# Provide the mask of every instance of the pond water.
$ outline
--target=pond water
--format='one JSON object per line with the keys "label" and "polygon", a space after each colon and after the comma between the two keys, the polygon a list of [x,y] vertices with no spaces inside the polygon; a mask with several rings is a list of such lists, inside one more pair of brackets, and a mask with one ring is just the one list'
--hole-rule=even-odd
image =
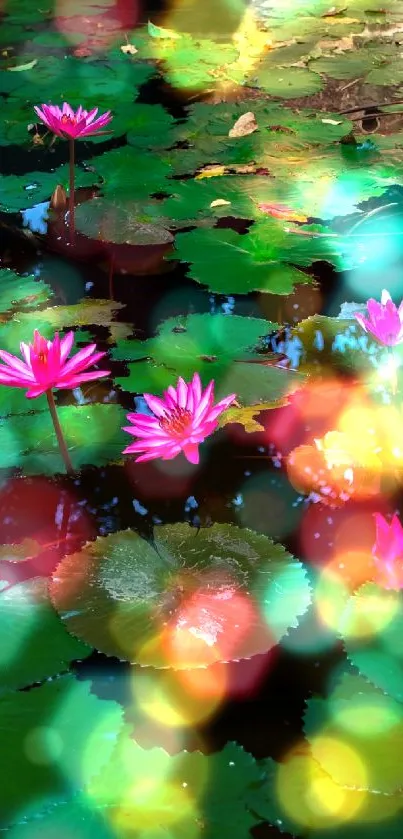
{"label": "pond water", "polygon": [[[141,2],[137,0],[4,0],[0,7],[0,351],[0,717],[3,735],[0,827],[12,839],[218,839],[224,836],[397,839],[402,835],[403,639],[402,491],[403,455],[400,313],[382,292],[386,288],[397,305],[403,297],[401,52],[403,5],[399,0],[347,0],[333,5],[325,0]],[[81,367],[59,358],[57,341],[72,332],[71,355],[80,351]],[[216,402],[234,395],[218,414],[203,393],[214,379]],[[157,449],[163,456],[139,462],[139,454]],[[154,431],[129,436],[129,425]],[[84,354],[91,343],[103,357]],[[124,454],[141,437],[146,445]]]}

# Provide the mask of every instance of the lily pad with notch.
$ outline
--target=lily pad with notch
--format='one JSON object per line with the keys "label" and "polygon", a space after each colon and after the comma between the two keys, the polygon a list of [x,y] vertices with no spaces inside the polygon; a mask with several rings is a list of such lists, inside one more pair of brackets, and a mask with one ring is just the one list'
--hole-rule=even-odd
{"label": "lily pad with notch", "polygon": [[[149,392],[159,394],[180,376],[189,381],[195,371],[199,373],[204,387],[214,378],[216,398],[220,399],[234,391],[243,407],[255,405],[255,416],[260,408],[265,410],[287,400],[288,394],[303,384],[304,378],[301,374],[274,366],[277,359],[265,351],[264,337],[277,329],[279,325],[263,319],[221,315],[194,314],[184,318],[170,318],[161,324],[156,336],[145,341],[131,340],[119,342],[113,352],[114,359],[128,361],[129,375],[116,380],[122,389],[136,393]],[[225,412],[219,424],[245,421],[248,426],[252,417],[235,408]]]}
{"label": "lily pad with notch", "polygon": [[88,544],[79,552],[64,558],[54,573],[50,589],[53,602],[69,632],[107,654],[145,666],[180,669],[205,667],[209,664],[247,658],[267,651],[277,644],[309,606],[311,596],[310,587],[303,565],[288,553],[283,546],[262,535],[230,525],[215,524],[196,533],[188,525],[178,524],[156,528],[152,544],[131,531],[121,531]]}
{"label": "lily pad with notch", "polygon": [[[198,229],[178,234],[175,243],[175,251],[170,258],[178,257],[183,261],[190,263],[189,274],[191,278],[208,287],[213,293],[224,294],[247,294],[253,291],[284,295],[290,294],[296,285],[311,282],[312,278],[291,264],[286,263],[287,253],[284,249],[291,246],[292,234],[287,234],[276,220],[268,219],[261,225],[252,227],[248,234],[242,235],[231,229]],[[259,235],[262,229],[266,230],[263,236]]]}

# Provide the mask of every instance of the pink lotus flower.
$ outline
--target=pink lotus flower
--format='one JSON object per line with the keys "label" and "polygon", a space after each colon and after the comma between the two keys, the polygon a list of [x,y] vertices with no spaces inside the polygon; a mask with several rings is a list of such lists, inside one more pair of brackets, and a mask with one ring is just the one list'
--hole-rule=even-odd
{"label": "pink lotus flower", "polygon": [[376,541],[373,547],[372,552],[378,574],[378,583],[387,589],[399,589],[403,588],[403,529],[399,519],[395,513],[390,526],[382,514],[375,512],[374,517],[376,521]]}
{"label": "pink lotus flower", "polygon": [[18,387],[28,387],[27,398],[34,398],[54,388],[68,389],[74,388],[83,382],[97,379],[107,375],[111,371],[101,371],[83,372],[89,367],[97,363],[106,353],[96,351],[96,345],[92,344],[82,349],[67,361],[70,352],[74,341],[74,334],[71,330],[61,341],[57,332],[52,342],[48,341],[35,329],[33,344],[20,343],[20,348],[24,361],[4,350],[0,350],[0,358],[4,363],[0,368],[0,384]]}
{"label": "pink lotus flower", "polygon": [[403,341],[403,300],[399,307],[394,304],[388,291],[383,289],[380,303],[371,297],[367,302],[367,307],[369,319],[365,318],[361,313],[355,313],[354,316],[365,331],[373,334],[381,344],[388,346],[395,346]]}
{"label": "pink lotus flower", "polygon": [[137,462],[160,458],[167,460],[174,458],[182,451],[189,462],[195,464],[199,462],[198,445],[217,428],[217,418],[235,399],[235,394],[229,395],[214,406],[214,380],[212,380],[203,393],[199,375],[195,373],[189,385],[180,376],[175,389],[172,385],[166,390],[162,399],[149,394],[143,394],[147,405],[156,416],[152,417],[141,413],[128,414],[127,419],[133,424],[123,429],[129,433],[140,438],[140,440],[128,446],[123,453],[142,453]]}
{"label": "pink lotus flower", "polygon": [[95,108],[89,112],[83,109],[80,104],[76,112],[65,102],[62,109],[56,105],[49,105],[43,104],[34,108],[41,121],[56,135],[65,138],[81,138],[97,134],[108,133],[101,130],[113,119],[110,111],[104,113],[95,120],[99,108]]}

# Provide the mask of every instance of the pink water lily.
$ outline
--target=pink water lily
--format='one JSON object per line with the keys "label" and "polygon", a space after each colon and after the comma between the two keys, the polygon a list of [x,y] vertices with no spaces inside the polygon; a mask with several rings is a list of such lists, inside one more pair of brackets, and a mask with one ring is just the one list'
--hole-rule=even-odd
{"label": "pink water lily", "polygon": [[41,121],[56,135],[69,140],[69,220],[70,244],[74,245],[75,238],[75,140],[97,135],[108,133],[102,130],[112,119],[111,111],[107,111],[98,117],[98,107],[88,112],[80,105],[75,113],[68,103],[64,102],[62,109],[56,105],[49,105],[43,104],[34,108]]}
{"label": "pink water lily", "polygon": [[369,317],[365,318],[361,313],[354,313],[355,318],[365,331],[373,334],[376,339],[382,344],[386,346],[395,346],[403,341],[403,300],[398,307],[394,304],[388,291],[383,289],[380,303],[371,297],[367,302],[367,309]]}
{"label": "pink water lily", "polygon": [[376,524],[376,540],[373,546],[372,552],[378,576],[377,582],[387,589],[399,589],[403,588],[403,529],[399,519],[395,513],[390,524],[386,520],[383,515],[375,512],[374,516]]}
{"label": "pink water lily", "polygon": [[203,392],[199,374],[195,373],[191,382],[187,384],[180,376],[176,387],[170,386],[164,393],[161,399],[149,394],[144,394],[144,400],[155,416],[150,416],[140,413],[127,414],[127,418],[132,425],[123,429],[128,433],[141,438],[124,449],[124,454],[140,454],[136,461],[146,461],[159,458],[166,460],[173,459],[182,451],[189,462],[195,464],[199,462],[198,445],[217,428],[219,415],[236,399],[235,394],[231,394],[214,405],[214,380],[212,380]]}
{"label": "pink water lily", "polygon": [[99,361],[106,353],[96,351],[96,345],[92,344],[80,350],[68,360],[68,357],[74,342],[74,334],[71,330],[61,341],[57,332],[52,342],[48,341],[35,329],[33,343],[27,344],[23,342],[19,346],[24,360],[5,351],[0,349],[0,359],[5,363],[0,365],[0,384],[28,388],[26,396],[30,398],[34,398],[54,388],[71,389],[86,381],[98,379],[109,374],[110,371],[100,370],[88,372],[84,372]]}
{"label": "pink water lily", "polygon": [[73,139],[82,138],[93,135],[103,133],[102,129],[113,119],[110,110],[96,118],[98,111],[97,107],[88,112],[80,104],[76,113],[66,101],[61,109],[58,105],[47,105],[35,106],[35,110],[40,119],[49,129],[53,133],[60,137]]}

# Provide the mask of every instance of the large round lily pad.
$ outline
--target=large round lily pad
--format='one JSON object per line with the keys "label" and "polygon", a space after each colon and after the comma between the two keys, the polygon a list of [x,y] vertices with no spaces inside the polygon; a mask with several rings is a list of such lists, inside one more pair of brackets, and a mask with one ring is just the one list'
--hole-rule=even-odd
{"label": "large round lily pad", "polygon": [[47,590],[47,579],[36,578],[11,587],[0,594],[0,630],[2,641],[0,656],[0,692],[9,689],[21,688],[59,673],[67,668],[72,660],[86,658],[90,653],[92,648],[69,635],[50,603]]}
{"label": "large round lily pad", "polygon": [[262,535],[230,525],[216,524],[197,533],[186,524],[164,526],[156,530],[154,543],[147,542],[130,530],[103,537],[85,546],[81,552],[65,557],[55,571],[51,585],[51,595],[55,606],[69,631],[105,653],[133,662],[156,667],[195,668],[218,662],[247,658],[267,651],[279,642],[290,627],[297,625],[298,617],[306,611],[310,602],[310,587],[303,566],[280,545]]}

